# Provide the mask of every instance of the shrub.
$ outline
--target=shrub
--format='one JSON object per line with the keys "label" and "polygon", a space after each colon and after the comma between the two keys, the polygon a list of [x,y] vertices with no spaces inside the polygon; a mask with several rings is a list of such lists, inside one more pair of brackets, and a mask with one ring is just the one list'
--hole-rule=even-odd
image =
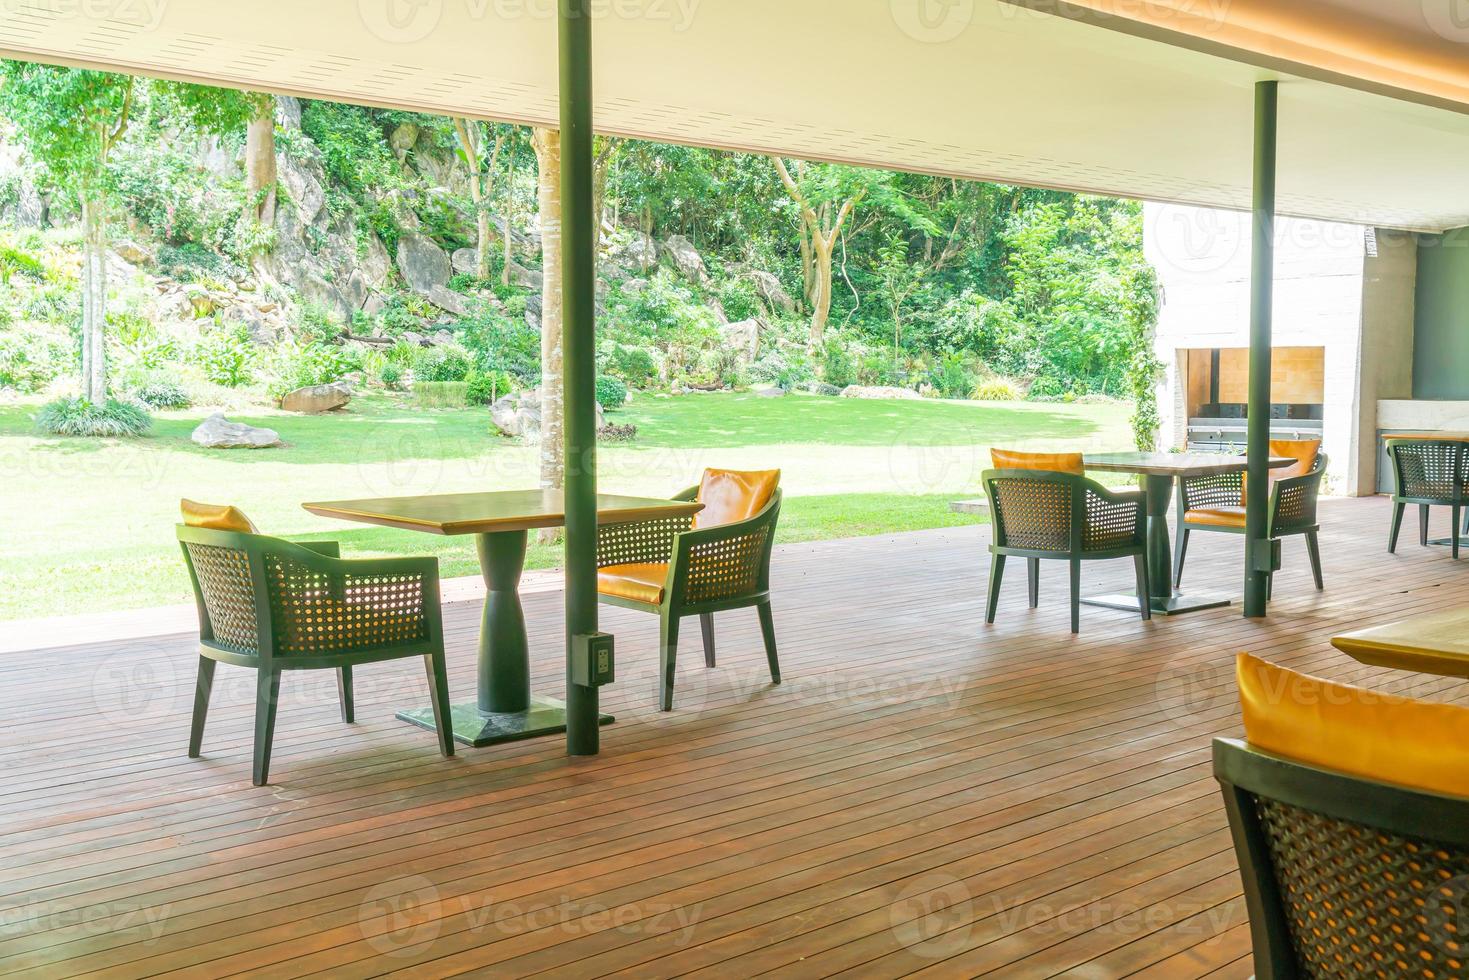
{"label": "shrub", "polygon": [[6,388],[25,393],[33,392],[43,388],[72,365],[74,358],[72,351],[56,337],[30,333],[31,332],[0,332],[0,388]]}
{"label": "shrub", "polygon": [[205,336],[195,347],[195,357],[207,380],[226,387],[239,387],[250,383],[253,379],[253,370],[256,360],[256,350],[243,327],[231,330],[218,329]]}
{"label": "shrub", "polygon": [[751,380],[772,383],[785,390],[794,389],[797,385],[813,380],[813,373],[808,362],[797,353],[771,350],[763,354],[750,368],[749,373]]}
{"label": "shrub", "polygon": [[522,384],[531,385],[539,381],[541,335],[525,321],[523,305],[519,315],[504,314],[485,304],[476,304],[470,316],[460,319],[457,324],[457,336],[460,343],[471,353],[479,368],[486,372],[506,372]]}
{"label": "shrub", "polygon": [[184,387],[175,381],[164,379],[156,379],[148,382],[131,391],[136,400],[153,409],[179,409],[188,407],[192,404],[190,396]]}
{"label": "shrub", "polygon": [[326,343],[338,341],[343,333],[342,325],[338,322],[333,314],[324,307],[314,303],[305,303],[300,308],[295,327],[297,335],[310,342]]}
{"label": "shrub", "polygon": [[175,246],[164,246],[159,250],[157,262],[159,270],[180,281],[196,281],[202,279],[216,281],[231,277],[240,271],[226,258],[193,242]]}
{"label": "shrub", "polygon": [[0,283],[8,284],[14,275],[22,275],[39,281],[45,278],[45,268],[41,261],[25,251],[8,244],[0,243]]}
{"label": "shrub", "polygon": [[415,380],[431,382],[461,382],[466,380],[473,366],[467,352],[457,347],[444,346],[423,349],[413,363]]}
{"label": "shrub", "polygon": [[414,384],[413,393],[419,408],[465,408],[468,403],[469,383],[462,381],[419,381]]}
{"label": "shrub", "polygon": [[83,397],[58,399],[43,406],[35,417],[36,427],[42,432],[55,435],[90,437],[138,437],[152,426],[147,412],[135,405],[111,399],[99,407]]}
{"label": "shrub", "polygon": [[1005,378],[993,378],[977,385],[974,389],[971,396],[974,400],[985,401],[1016,401],[1022,398],[1021,389],[1012,381]]}
{"label": "shrub", "polygon": [[397,390],[401,388],[403,377],[403,370],[398,363],[390,360],[385,363],[378,372],[378,378],[385,388],[392,390]]}
{"label": "shrub", "polygon": [[933,385],[944,398],[964,398],[974,389],[976,378],[966,364],[961,354],[948,354],[930,371],[930,380]]}
{"label": "shrub", "polygon": [[597,376],[595,387],[595,396],[598,403],[606,410],[611,410],[622,407],[627,402],[628,390],[627,385],[620,379],[606,375]]}
{"label": "shrub", "polygon": [[603,358],[606,371],[611,375],[619,377],[632,387],[642,388],[656,384],[659,375],[657,362],[651,352],[644,347],[627,344],[612,343]]}
{"label": "shrub", "polygon": [[513,376],[503,371],[481,371],[475,368],[467,378],[467,400],[470,405],[478,405],[491,404],[496,400],[514,391],[515,383]]}
{"label": "shrub", "polygon": [[631,424],[608,424],[602,426],[598,431],[598,441],[618,443],[632,441],[636,438],[637,427]]}
{"label": "shrub", "polygon": [[857,368],[855,360],[845,344],[838,338],[830,337],[825,340],[821,353],[821,376],[826,383],[843,389],[857,382]]}
{"label": "shrub", "polygon": [[1062,398],[1070,389],[1060,380],[1051,376],[1043,376],[1037,378],[1033,381],[1027,394],[1028,398],[1032,400],[1052,400]]}
{"label": "shrub", "polygon": [[360,362],[354,351],[347,347],[310,343],[294,345],[284,345],[278,348],[273,369],[274,379],[269,387],[269,394],[278,399],[296,389],[335,382],[350,372],[360,368]]}

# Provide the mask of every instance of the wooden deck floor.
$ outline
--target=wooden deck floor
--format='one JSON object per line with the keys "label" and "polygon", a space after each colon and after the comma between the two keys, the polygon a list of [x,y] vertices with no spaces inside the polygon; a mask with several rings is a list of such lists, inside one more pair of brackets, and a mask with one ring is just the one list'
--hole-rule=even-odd
{"label": "wooden deck floor", "polygon": [[[187,635],[0,655],[0,975],[32,977],[259,976],[760,976],[1247,977],[1251,971],[1239,882],[1208,760],[1211,736],[1236,732],[1231,657],[1241,649],[1324,675],[1445,700],[1469,696],[1465,685],[1357,667],[1328,646],[1333,633],[1469,600],[1469,565],[1408,542],[1394,558],[1384,552],[1387,506],[1370,499],[1324,505],[1327,592],[1311,590],[1302,543],[1290,540],[1270,620],[1247,623],[1234,608],[1145,624],[1124,613],[1084,607],[1081,637],[1067,633],[1064,566],[1045,570],[1041,610],[1025,608],[1023,565],[1006,584],[996,627],[983,626],[984,530],[970,528],[794,546],[776,554],[776,613],[786,684],[768,686],[753,611],[719,617],[720,667],[704,670],[696,631],[686,640],[674,714],[654,711],[655,619],[606,608],[603,625],[618,634],[620,682],[603,697],[620,722],[605,730],[601,757],[570,761],[557,738],[438,757],[430,736],[392,720],[392,709],[427,697],[417,662],[361,670],[357,725],[339,724],[331,674],[286,675],[271,788],[249,786],[251,673],[221,667],[202,761],[184,758],[194,659]],[[527,596],[537,691],[560,691],[560,593]],[[1186,585],[1239,589],[1238,539],[1196,536]],[[446,608],[455,695],[472,691],[476,607]],[[1087,591],[1127,584],[1126,562],[1087,568]]]}

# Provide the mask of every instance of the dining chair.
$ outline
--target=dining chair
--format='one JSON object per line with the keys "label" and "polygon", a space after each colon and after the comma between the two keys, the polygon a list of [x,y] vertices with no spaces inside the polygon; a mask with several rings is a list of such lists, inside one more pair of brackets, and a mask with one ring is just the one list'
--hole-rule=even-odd
{"label": "dining chair", "polygon": [[1142,491],[1113,492],[1082,475],[1082,454],[1025,454],[1002,450],[991,450],[996,467],[981,474],[992,517],[991,568],[985,623],[993,625],[1007,557],[1026,558],[1031,609],[1039,604],[1039,563],[1043,560],[1060,560],[1069,562],[1071,633],[1079,633],[1080,572],[1083,561],[1133,557],[1140,613],[1144,621],[1151,618],[1148,575],[1145,558],[1145,505]]}
{"label": "dining chair", "polygon": [[660,708],[672,711],[677,646],[682,618],[696,614],[700,620],[706,667],[716,666],[714,614],[753,606],[758,615],[772,683],[781,683],[769,583],[770,560],[780,508],[779,470],[747,472],[707,468],[699,485],[682,491],[672,499],[703,502],[704,508],[695,515],[601,526],[598,530],[598,594],[603,603],[655,614],[660,617]]}
{"label": "dining chair", "polygon": [[262,535],[237,508],[184,501],[177,535],[194,589],[200,627],[198,670],[188,756],[199,758],[217,662],[257,671],[252,779],[256,786],[267,784],[282,672],[329,669],[337,671],[340,711],[343,722],[354,722],[353,668],[370,663],[421,656],[424,660],[442,755],[453,756],[439,592],[438,561],[431,557],[342,560],[336,542],[293,543]]}
{"label": "dining chair", "polygon": [[[1324,589],[1317,514],[1319,493],[1329,461],[1318,440],[1270,440],[1270,456],[1292,459],[1292,465],[1271,470],[1266,537],[1271,539],[1298,535],[1304,537],[1316,589]],[[1180,587],[1190,536],[1194,531],[1244,534],[1247,528],[1244,495],[1245,473],[1235,472],[1188,477],[1179,481],[1173,575],[1175,589]],[[1273,594],[1274,573],[1267,576],[1267,595]]]}
{"label": "dining chair", "polygon": [[1323,681],[1240,654],[1237,671],[1246,738],[1213,741],[1213,771],[1221,789],[1243,885],[1257,980],[1294,980],[1298,978],[1456,977],[1466,974],[1466,916],[1469,912],[1469,707],[1416,701]]}
{"label": "dining chair", "polygon": [[1410,503],[1419,506],[1420,545],[1428,546],[1430,507],[1445,506],[1451,510],[1451,556],[1458,559],[1462,534],[1460,517],[1469,505],[1469,475],[1464,443],[1456,441],[1417,439],[1389,439],[1388,448],[1394,476],[1393,511],[1388,551],[1395,553],[1405,509]]}

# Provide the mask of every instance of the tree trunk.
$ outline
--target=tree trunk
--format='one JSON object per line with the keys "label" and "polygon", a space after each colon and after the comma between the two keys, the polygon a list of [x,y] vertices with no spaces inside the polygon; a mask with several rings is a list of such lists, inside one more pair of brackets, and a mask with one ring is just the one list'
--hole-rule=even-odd
{"label": "tree trunk", "polygon": [[830,244],[818,239],[813,242],[813,294],[812,301],[813,311],[810,325],[809,344],[813,350],[822,344],[832,304],[833,264],[834,243]]}
{"label": "tree trunk", "polygon": [[[564,390],[563,363],[561,138],[558,130],[534,129],[532,139],[538,166],[538,203],[542,248],[543,287],[541,328],[540,447],[540,481],[543,488],[564,488]],[[542,531],[541,540],[555,540],[555,531]]]}
{"label": "tree trunk", "polygon": [[265,95],[257,105],[257,114],[248,125],[246,145],[246,171],[247,197],[254,221],[267,226],[274,224],[277,195],[276,189],[278,176],[275,138],[274,97]]}
{"label": "tree trunk", "polygon": [[491,240],[491,217],[486,207],[482,204],[477,207],[476,220],[477,233],[476,252],[476,277],[482,281],[488,280],[491,270],[490,250]]}
{"label": "tree trunk", "polygon": [[107,393],[104,337],[105,329],[107,277],[105,228],[98,202],[89,190],[84,189],[82,194],[83,252],[82,394],[96,406],[105,404]]}

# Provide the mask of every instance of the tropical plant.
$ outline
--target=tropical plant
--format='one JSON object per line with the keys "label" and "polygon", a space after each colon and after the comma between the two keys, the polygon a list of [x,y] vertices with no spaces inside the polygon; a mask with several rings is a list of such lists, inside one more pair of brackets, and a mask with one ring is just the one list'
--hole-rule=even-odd
{"label": "tropical plant", "polygon": [[608,375],[600,375],[596,378],[595,387],[595,396],[598,403],[606,410],[613,410],[621,407],[626,403],[628,395],[628,387],[621,379]]}
{"label": "tropical plant", "polygon": [[230,329],[216,329],[205,335],[194,348],[194,356],[206,379],[215,384],[235,388],[250,384],[254,378],[254,369],[257,362],[256,350],[244,328]]}
{"label": "tropical plant", "polygon": [[110,399],[99,405],[84,397],[71,397],[49,402],[40,409],[35,418],[36,427],[41,432],[54,435],[96,437],[136,437],[145,434],[151,426],[151,420],[145,411],[137,405]]}

